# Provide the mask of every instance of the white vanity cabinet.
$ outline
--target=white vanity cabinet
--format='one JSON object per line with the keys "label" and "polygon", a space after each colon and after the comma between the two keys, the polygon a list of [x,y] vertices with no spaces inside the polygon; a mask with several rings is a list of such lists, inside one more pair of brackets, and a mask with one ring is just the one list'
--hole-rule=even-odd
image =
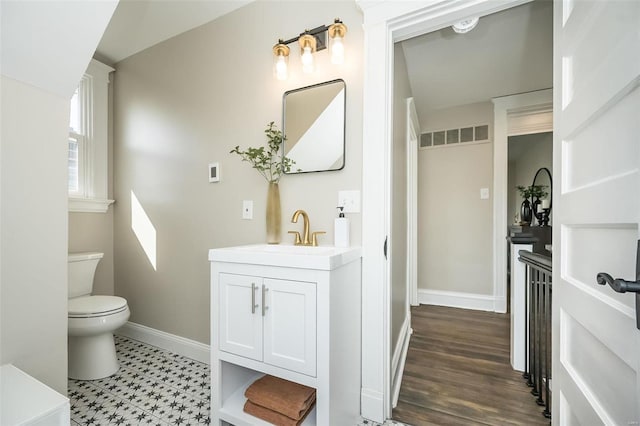
{"label": "white vanity cabinet", "polygon": [[219,314],[220,350],[315,377],[316,369],[316,283],[302,282],[232,274],[220,273],[219,278],[220,309]]}
{"label": "white vanity cabinet", "polygon": [[257,245],[210,250],[211,272],[211,316],[212,424],[267,425],[267,423],[243,412],[244,390],[265,373],[316,388],[316,406],[303,425],[343,425],[357,424],[360,418],[361,326],[361,256],[359,248],[307,247]]}

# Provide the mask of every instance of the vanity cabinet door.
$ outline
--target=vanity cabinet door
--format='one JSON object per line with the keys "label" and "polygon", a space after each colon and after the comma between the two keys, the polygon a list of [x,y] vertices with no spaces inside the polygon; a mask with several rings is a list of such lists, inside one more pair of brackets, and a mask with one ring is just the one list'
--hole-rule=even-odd
{"label": "vanity cabinet door", "polygon": [[316,283],[290,281],[264,278],[263,282],[265,295],[264,338],[264,362],[276,366],[316,377]]}
{"label": "vanity cabinet door", "polygon": [[261,296],[262,278],[257,277],[220,273],[219,278],[220,288],[219,313],[219,342],[220,350],[257,360],[262,362],[263,335],[262,328],[262,301]]}

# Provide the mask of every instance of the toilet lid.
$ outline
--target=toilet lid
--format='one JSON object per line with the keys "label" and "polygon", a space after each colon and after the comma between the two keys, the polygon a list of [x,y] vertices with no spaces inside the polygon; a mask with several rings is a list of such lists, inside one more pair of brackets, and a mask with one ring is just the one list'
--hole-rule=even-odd
{"label": "toilet lid", "polygon": [[114,314],[125,310],[127,306],[127,302],[125,298],[114,296],[82,296],[84,297],[73,298],[68,301],[68,311],[69,317],[79,317],[98,316]]}

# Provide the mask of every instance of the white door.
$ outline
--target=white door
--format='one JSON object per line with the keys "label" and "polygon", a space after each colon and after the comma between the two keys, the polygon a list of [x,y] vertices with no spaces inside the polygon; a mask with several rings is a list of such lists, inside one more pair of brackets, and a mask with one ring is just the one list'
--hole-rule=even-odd
{"label": "white door", "polygon": [[221,273],[219,277],[220,294],[219,313],[219,346],[221,350],[260,361],[262,360],[263,340],[260,290],[262,286],[262,278],[249,276]]}
{"label": "white door", "polygon": [[613,0],[609,1],[567,1],[554,3],[554,112],[555,116],[554,155],[553,334],[553,425],[638,425],[640,421],[640,331],[636,327],[635,293],[615,293],[610,286],[596,284],[596,275],[601,272],[629,280],[636,280],[636,250],[640,212],[640,1]]}
{"label": "white door", "polygon": [[301,282],[271,279],[265,278],[263,287],[265,308],[264,321],[264,362],[273,365],[312,376],[316,376],[316,283]]}

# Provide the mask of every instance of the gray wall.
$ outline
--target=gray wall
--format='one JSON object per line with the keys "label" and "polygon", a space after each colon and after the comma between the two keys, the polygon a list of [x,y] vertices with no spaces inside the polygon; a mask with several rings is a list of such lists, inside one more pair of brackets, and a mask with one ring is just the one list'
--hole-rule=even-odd
{"label": "gray wall", "polygon": [[114,245],[113,230],[113,207],[109,207],[108,213],[69,213],[69,221],[68,248],[69,252],[76,252],[95,251],[104,253],[104,256],[98,264],[94,280],[93,294],[108,295],[114,295],[114,262],[113,249]]}
{"label": "gray wall", "polygon": [[[493,156],[492,149],[493,129],[493,106],[490,101],[426,113],[421,120],[423,132],[464,127],[472,125],[489,124],[489,142],[472,145],[463,144],[420,150],[418,162],[418,284],[419,290],[437,290],[488,295],[493,293],[492,272],[492,202]],[[490,188],[490,199],[480,199],[480,188]]]}
{"label": "gray wall", "polygon": [[513,223],[515,214],[520,211],[520,206],[523,200],[516,188],[517,185],[528,186],[532,184],[535,174],[539,168],[545,167],[553,172],[552,161],[552,150],[553,132],[527,135],[513,136],[508,138],[508,152],[509,156],[508,167],[508,204],[507,217],[510,224]]}
{"label": "gray wall", "polygon": [[407,311],[407,144],[406,140],[407,134],[407,98],[411,97],[411,90],[409,84],[405,59],[402,47],[399,43],[394,46],[394,61],[393,138],[392,196],[391,272],[391,351],[395,349]]}
{"label": "gray wall", "polygon": [[[229,151],[238,144],[242,147],[265,145],[264,128],[271,121],[281,124],[281,95],[287,90],[342,77],[347,85],[346,136],[346,165],[343,171],[285,176],[280,183],[283,218],[283,242],[292,243],[286,230],[301,230],[301,224],[289,224],[291,215],[297,208],[309,212],[312,230],[328,231],[320,240],[321,245],[332,245],[338,190],[361,189],[362,121],[362,17],[356,5],[350,2],[256,2],[203,26],[169,40],[116,64],[114,87],[114,187],[115,293],[126,298],[131,309],[130,321],[201,342],[209,342],[209,277],[208,248],[265,242],[265,209],[267,185],[261,176]],[[348,27],[345,66],[331,66],[326,50],[316,55],[318,71],[311,75],[302,75],[297,45],[291,45],[290,79],[280,83],[272,74],[272,45],[280,38],[294,37],[305,29],[332,22],[335,17],[340,17]],[[157,265],[153,268],[131,228],[131,199],[133,193],[139,201],[156,233]],[[361,220],[359,214],[351,214],[351,243],[358,246],[361,241]],[[221,183],[208,183],[207,163],[220,161]],[[244,199],[254,201],[254,220],[241,220],[241,206]]]}

